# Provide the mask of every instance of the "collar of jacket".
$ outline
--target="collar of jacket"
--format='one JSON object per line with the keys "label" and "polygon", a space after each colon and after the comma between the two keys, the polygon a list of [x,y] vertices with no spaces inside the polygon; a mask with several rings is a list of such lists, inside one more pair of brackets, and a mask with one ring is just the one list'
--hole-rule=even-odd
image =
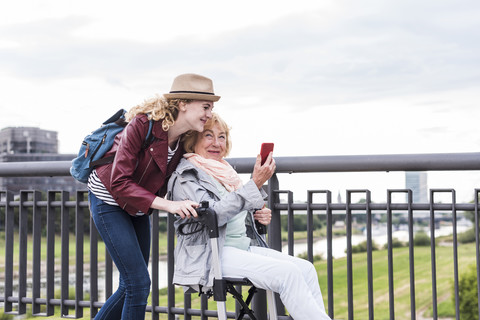
{"label": "collar of jacket", "polygon": [[[161,146],[161,150],[164,148],[165,152],[168,152],[168,131],[164,131],[162,125],[162,121],[154,121],[152,129],[152,134],[155,139],[152,143],[156,141],[157,145]],[[177,162],[173,161],[179,158],[177,157],[183,157],[184,152],[183,147],[181,143],[179,143],[178,148],[174,155],[174,156],[168,164],[162,161],[158,162],[154,156],[154,160],[162,172],[168,177],[174,172],[175,168],[170,165]],[[147,115],[142,115],[145,119],[145,121],[148,121]],[[182,139],[181,135],[178,139]]]}
{"label": "collar of jacket", "polygon": [[214,194],[215,194],[218,199],[222,198],[221,197],[220,193],[214,182],[212,181],[213,177],[212,177],[204,171],[200,169],[186,159],[182,158],[179,163],[175,171],[175,172],[180,180],[187,180],[191,181],[198,180],[202,182],[202,186]]}
{"label": "collar of jacket", "polygon": [[164,140],[168,141],[168,131],[164,131],[162,127],[162,121],[154,121],[152,129],[152,134],[156,139],[164,141]]}

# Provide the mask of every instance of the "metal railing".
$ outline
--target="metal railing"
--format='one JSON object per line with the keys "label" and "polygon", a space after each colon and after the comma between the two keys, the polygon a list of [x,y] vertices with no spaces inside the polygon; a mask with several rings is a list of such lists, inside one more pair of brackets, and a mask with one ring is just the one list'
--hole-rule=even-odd
{"label": "metal railing", "polygon": [[[5,313],[25,314],[30,304],[33,316],[53,316],[56,306],[60,307],[62,316],[83,318],[85,308],[90,309],[90,317],[94,316],[103,304],[99,293],[103,290],[105,298],[112,294],[114,267],[107,252],[104,261],[99,258],[99,237],[92,221],[88,219],[89,214],[85,191],[81,190],[72,195],[64,191],[21,191],[19,196],[5,190],[0,192],[0,232],[4,230],[5,252],[4,278],[0,286],[0,299]],[[332,318],[336,316],[334,294],[339,288],[334,288],[333,226],[335,220],[343,219],[346,232],[346,276],[347,280],[346,297],[348,319],[353,319],[355,314],[353,247],[352,240],[356,216],[364,216],[367,247],[367,290],[368,318],[373,320],[375,313],[375,293],[373,279],[373,238],[372,234],[373,216],[377,213],[387,214],[388,299],[390,320],[395,318],[395,291],[393,236],[393,213],[405,211],[408,221],[408,252],[410,319],[417,319],[414,238],[414,218],[419,211],[428,213],[430,238],[431,290],[432,312],[434,320],[438,318],[437,263],[435,236],[437,214],[447,212],[452,224],[453,249],[451,257],[454,269],[453,279],[456,316],[459,320],[459,293],[457,211],[474,211],[476,251],[474,259],[478,279],[480,275],[479,267],[478,190],[474,190],[474,203],[457,203],[455,189],[430,189],[430,203],[413,203],[411,190],[401,189],[387,190],[387,201],[383,203],[372,203],[370,190],[346,190],[346,203],[333,203],[330,190],[309,190],[306,203],[295,203],[292,191],[280,189],[278,176],[274,175],[268,184],[269,203],[273,216],[268,232],[268,241],[271,248],[282,251],[282,214],[287,216],[287,254],[294,254],[294,214],[305,214],[307,218],[307,259],[313,262],[314,232],[313,217],[319,215],[325,218],[327,248],[326,257],[326,283],[327,311]],[[364,156],[302,157],[276,157],[277,173],[316,172],[407,171],[447,171],[480,170],[480,153],[458,153],[452,154],[376,155]],[[165,316],[169,319],[175,319],[176,315],[183,315],[186,320],[198,315],[203,319],[216,316],[216,310],[207,310],[206,298],[202,296],[200,309],[192,308],[192,296],[186,293],[178,306],[175,300],[175,288],[172,284],[174,262],[173,258],[174,238],[173,220],[170,215],[152,214],[152,227],[151,277],[152,281],[151,302],[146,308],[154,320]],[[0,177],[63,176],[69,175],[70,162],[0,163]],[[167,305],[160,305],[159,268],[159,225],[167,223]],[[250,173],[254,163],[253,158],[227,159],[239,173]],[[253,302],[255,312],[260,319],[266,319],[265,297],[259,294]],[[74,248],[75,254],[74,267],[70,265],[70,234],[71,224],[75,228]],[[448,203],[436,203],[436,195],[449,193],[452,200]],[[408,199],[400,204],[392,199],[397,194],[405,194]],[[60,230],[60,259],[55,252],[56,238]],[[356,193],[364,196],[364,203],[354,203],[353,197]],[[278,303],[280,319],[288,319],[281,303]],[[103,289],[99,289],[99,272],[105,272]],[[323,201],[314,201],[314,195],[323,195]],[[235,312],[229,312],[229,318],[235,318]],[[89,257],[85,258],[84,251],[89,251]],[[18,249],[18,259],[13,258]],[[90,243],[86,249],[83,243]],[[61,293],[55,292],[59,286]],[[43,249],[47,255],[42,256]],[[73,287],[74,293],[69,292]]]}

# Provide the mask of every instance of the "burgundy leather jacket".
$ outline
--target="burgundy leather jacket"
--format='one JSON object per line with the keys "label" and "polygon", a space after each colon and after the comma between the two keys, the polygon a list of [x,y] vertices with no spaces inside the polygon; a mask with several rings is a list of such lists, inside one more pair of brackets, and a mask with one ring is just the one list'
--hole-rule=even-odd
{"label": "burgundy leather jacket", "polygon": [[113,162],[96,168],[97,174],[102,182],[118,204],[131,215],[135,215],[139,211],[149,214],[153,211],[150,207],[157,194],[162,197],[165,195],[167,182],[185,152],[181,144],[167,167],[168,151],[168,133],[162,129],[161,121],[155,121],[152,128],[153,142],[146,148],[142,148],[148,132],[149,122],[145,114],[136,116],[116,138],[111,150],[106,153],[104,157],[116,154]]}

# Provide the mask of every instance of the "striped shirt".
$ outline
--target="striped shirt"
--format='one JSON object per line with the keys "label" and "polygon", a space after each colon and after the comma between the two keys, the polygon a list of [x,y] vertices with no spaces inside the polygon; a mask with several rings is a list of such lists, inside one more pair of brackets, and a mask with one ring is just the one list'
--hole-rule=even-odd
{"label": "striped shirt", "polygon": [[[112,196],[101,181],[97,174],[95,168],[89,176],[87,186],[88,190],[90,191],[99,199],[110,205],[117,206],[118,205]],[[173,150],[168,146],[168,158],[167,163],[169,163],[178,149],[180,139],[178,139],[175,149]],[[145,214],[140,211],[135,215],[139,216]]]}

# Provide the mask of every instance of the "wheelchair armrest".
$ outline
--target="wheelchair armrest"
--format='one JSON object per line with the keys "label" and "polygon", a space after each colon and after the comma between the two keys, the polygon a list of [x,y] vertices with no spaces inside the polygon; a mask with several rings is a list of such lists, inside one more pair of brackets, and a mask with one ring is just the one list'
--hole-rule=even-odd
{"label": "wheelchair armrest", "polygon": [[253,285],[248,278],[238,278],[228,277],[224,277],[223,279],[228,282],[234,285],[242,285],[251,286]]}

